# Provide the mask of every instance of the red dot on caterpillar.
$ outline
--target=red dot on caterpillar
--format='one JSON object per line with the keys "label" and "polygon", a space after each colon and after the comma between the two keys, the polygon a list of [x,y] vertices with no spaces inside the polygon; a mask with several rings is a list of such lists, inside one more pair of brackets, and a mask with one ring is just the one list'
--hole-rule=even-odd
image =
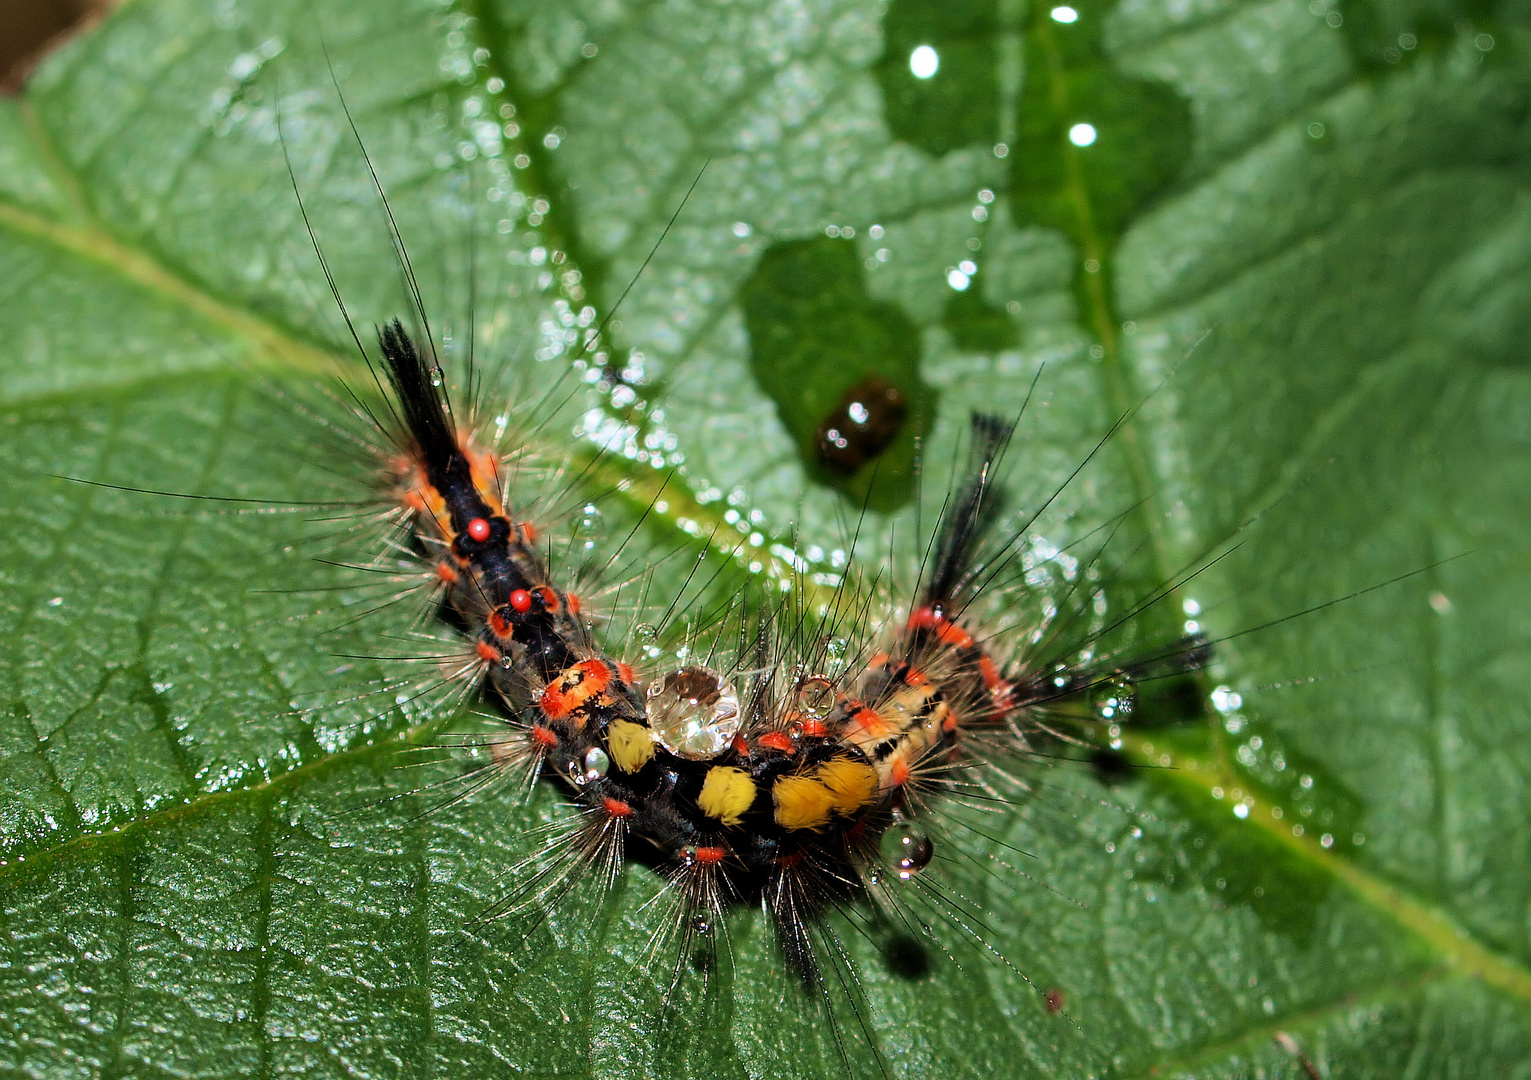
{"label": "red dot on caterpillar", "polygon": [[531,595],[526,589],[516,589],[511,592],[508,599],[509,604],[517,613],[527,613],[531,607]]}
{"label": "red dot on caterpillar", "polygon": [[791,753],[795,749],[791,740],[785,733],[772,731],[763,734],[756,740],[757,744],[765,748],[783,753]]}
{"label": "red dot on caterpillar", "polygon": [[490,523],[485,518],[474,518],[467,524],[466,531],[469,537],[475,541],[482,543],[489,539],[491,531]]}

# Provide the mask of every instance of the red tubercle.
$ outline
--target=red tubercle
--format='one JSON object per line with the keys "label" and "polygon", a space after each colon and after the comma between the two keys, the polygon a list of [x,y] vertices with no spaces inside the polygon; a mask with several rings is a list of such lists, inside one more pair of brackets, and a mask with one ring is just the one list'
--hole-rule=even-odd
{"label": "red tubercle", "polygon": [[710,867],[720,864],[728,856],[728,848],[720,846],[699,846],[694,849],[694,856],[697,866]]}
{"label": "red tubercle", "polygon": [[986,655],[979,658],[977,666],[986,688],[992,691],[1000,687],[1003,681],[994,660]]}
{"label": "red tubercle", "polygon": [[912,630],[921,629],[931,629],[936,627],[944,621],[944,613],[930,607],[921,607],[911,613],[908,623],[908,628]]}
{"label": "red tubercle", "polygon": [[870,657],[867,663],[867,670],[874,670],[880,669],[887,665],[890,658],[888,653],[884,652],[879,652]]}
{"label": "red tubercle", "polygon": [[551,613],[557,613],[560,609],[560,602],[556,590],[549,586],[541,586],[533,591],[541,600],[546,610]]}
{"label": "red tubercle", "polygon": [[622,682],[628,685],[635,685],[637,678],[633,668],[626,663],[618,661],[616,665],[617,672],[619,677]]}
{"label": "red tubercle", "polygon": [[743,735],[736,735],[732,741],[731,746],[732,751],[738,756],[746,758],[750,756],[748,742]]}
{"label": "red tubercle", "polygon": [[438,579],[442,584],[449,586],[457,585],[460,581],[461,577],[457,569],[445,561],[435,563],[435,572]]}
{"label": "red tubercle", "polygon": [[531,522],[521,522],[518,527],[524,543],[531,545],[535,545],[538,539],[538,530]]}
{"label": "red tubercle", "polygon": [[776,856],[774,861],[776,866],[782,870],[789,870],[794,868],[802,861],[803,857],[801,852],[794,851]]}
{"label": "red tubercle", "polygon": [[487,642],[480,640],[474,647],[480,659],[492,665],[500,663],[503,654],[494,646]]}
{"label": "red tubercle", "polygon": [[943,622],[938,631],[938,637],[941,642],[955,648],[972,648],[975,642],[971,634],[955,624],[948,622]]}
{"label": "red tubercle", "polygon": [[761,735],[756,740],[757,744],[764,748],[790,754],[794,751],[794,745],[791,739],[786,733],[778,731],[772,731]]}
{"label": "red tubercle", "polygon": [[566,593],[565,596],[569,610],[573,614],[577,616],[581,613],[581,609],[582,603],[579,597],[573,593]]}
{"label": "red tubercle", "polygon": [[911,666],[905,672],[903,679],[906,685],[913,687],[919,687],[929,684],[929,679],[922,670]]}
{"label": "red tubercle", "polygon": [[822,720],[811,718],[803,721],[799,726],[800,733],[805,737],[820,738],[827,735],[827,728]]}
{"label": "red tubercle", "polygon": [[513,626],[506,614],[503,605],[492,610],[487,620],[490,629],[499,639],[509,639],[513,633]]}
{"label": "red tubercle", "polygon": [[888,781],[891,786],[901,787],[907,783],[911,775],[910,766],[903,760],[897,760],[891,766],[888,773]]}
{"label": "red tubercle", "polygon": [[602,808],[609,817],[616,819],[624,819],[632,816],[634,811],[632,807],[628,802],[608,796],[602,799]]}
{"label": "red tubercle", "polygon": [[877,711],[861,705],[851,714],[848,726],[858,732],[872,738],[881,738],[890,733],[887,723]]}
{"label": "red tubercle", "polygon": [[480,543],[487,541],[491,533],[491,527],[489,521],[484,518],[473,518],[468,523],[465,530],[468,536],[473,540]]}
{"label": "red tubercle", "polygon": [[559,744],[559,737],[551,728],[540,724],[533,724],[530,729],[530,737],[535,744],[544,749],[552,749]]}
{"label": "red tubercle", "polygon": [[530,593],[522,588],[511,591],[508,600],[510,607],[517,612],[524,614],[530,610],[532,601]]}

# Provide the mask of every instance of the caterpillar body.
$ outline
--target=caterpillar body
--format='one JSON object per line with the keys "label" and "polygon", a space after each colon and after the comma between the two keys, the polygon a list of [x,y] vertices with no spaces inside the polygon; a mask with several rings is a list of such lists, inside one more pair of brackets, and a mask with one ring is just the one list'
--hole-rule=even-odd
{"label": "caterpillar body", "polygon": [[[397,320],[379,332],[380,358],[402,425],[386,482],[416,552],[427,558],[443,604],[472,646],[457,673],[486,686],[499,707],[505,729],[487,741],[491,775],[514,770],[525,784],[550,773],[578,809],[572,826],[522,868],[521,881],[486,916],[520,915],[556,902],[595,866],[605,883],[634,854],[660,870],[675,908],[655,937],[680,963],[740,901],[764,907],[786,966],[812,987],[824,988],[822,922],[827,910],[869,896],[927,935],[930,916],[910,914],[922,898],[971,936],[940,889],[906,892],[936,857],[936,827],[926,822],[933,801],[1004,785],[987,767],[1026,754],[1033,737],[1061,735],[1048,717],[1060,705],[1108,685],[1125,711],[1131,679],[1150,671],[1188,672],[1205,661],[1206,646],[1188,637],[1158,656],[1125,664],[1106,656],[1080,665],[1005,663],[1003,639],[986,640],[973,617],[975,603],[1015,557],[1014,536],[978,555],[998,511],[992,482],[1014,428],[1006,420],[973,414],[967,465],[941,514],[915,596],[896,620],[848,607],[843,590],[816,620],[791,601],[750,610],[736,598],[713,623],[706,647],[683,646],[677,666],[639,672],[601,647],[579,597],[554,580],[534,529],[506,499],[506,465],[470,430],[459,429],[440,374]],[[856,621],[856,655],[833,659],[823,624]]]}

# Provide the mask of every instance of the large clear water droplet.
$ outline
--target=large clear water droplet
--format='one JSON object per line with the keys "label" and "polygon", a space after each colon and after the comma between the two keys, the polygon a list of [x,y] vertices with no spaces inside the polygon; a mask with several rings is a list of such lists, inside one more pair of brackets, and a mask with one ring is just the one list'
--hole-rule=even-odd
{"label": "large clear water droplet", "polygon": [[648,709],[650,727],[656,739],[674,754],[693,760],[705,760],[718,756],[728,749],[743,723],[737,692],[715,670],[698,665],[689,665],[670,672],[649,686]]}
{"label": "large clear water droplet", "polygon": [[813,719],[824,719],[833,709],[837,701],[837,694],[835,686],[832,681],[820,674],[803,679],[796,688],[799,709],[806,716]]}

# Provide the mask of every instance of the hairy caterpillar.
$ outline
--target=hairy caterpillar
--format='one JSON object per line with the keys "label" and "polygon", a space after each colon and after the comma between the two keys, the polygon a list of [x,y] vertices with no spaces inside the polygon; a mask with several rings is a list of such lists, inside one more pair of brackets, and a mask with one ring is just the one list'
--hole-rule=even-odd
{"label": "hairy caterpillar", "polygon": [[[826,918],[836,912],[891,927],[916,947],[951,951],[948,932],[993,953],[973,900],[941,882],[933,861],[968,858],[962,832],[983,832],[946,814],[943,801],[1009,803],[1031,792],[1026,763],[1040,744],[1090,749],[1079,724],[1132,712],[1136,681],[1180,677],[1201,667],[1208,648],[1196,635],[1172,637],[1128,655],[1101,644],[1134,615],[1107,620],[1097,572],[1105,541],[1083,560],[1024,552],[1037,511],[994,538],[1002,513],[992,485],[1014,427],[1006,420],[974,414],[968,453],[930,535],[918,537],[917,581],[901,586],[854,566],[815,589],[806,574],[782,582],[778,598],[742,593],[705,612],[685,592],[660,600],[659,634],[670,641],[637,667],[620,658],[633,643],[603,640],[590,604],[560,581],[548,556],[561,523],[525,521],[507,482],[532,447],[499,445],[473,420],[494,410],[453,403],[444,370],[397,320],[379,330],[376,366],[389,390],[382,404],[360,409],[394,444],[380,483],[408,550],[432,586],[432,603],[459,632],[463,651],[443,659],[451,681],[485,687],[499,715],[494,733],[468,743],[484,762],[449,787],[448,804],[512,776],[518,791],[551,774],[575,810],[511,876],[507,894],[477,917],[510,920],[527,932],[582,884],[609,889],[629,858],[655,866],[665,883],[648,955],[672,972],[666,998],[679,987],[687,959],[712,955],[732,908],[754,902],[766,910],[784,967],[817,993],[832,1026],[840,1009],[867,1026],[856,969]],[[1030,620],[989,631],[980,613],[1008,592],[1029,587],[1047,598]],[[1145,600],[1145,609],[1171,593],[1171,584]]]}

